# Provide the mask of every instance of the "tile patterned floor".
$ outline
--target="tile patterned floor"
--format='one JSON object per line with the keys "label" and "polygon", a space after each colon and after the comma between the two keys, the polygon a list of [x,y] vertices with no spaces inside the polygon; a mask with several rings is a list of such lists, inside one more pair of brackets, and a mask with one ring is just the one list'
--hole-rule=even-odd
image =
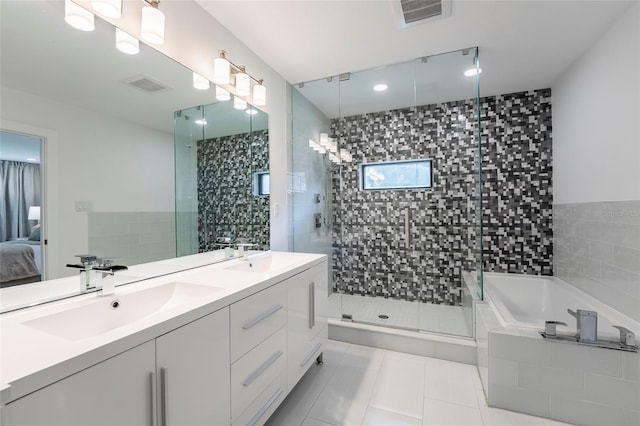
{"label": "tile patterned floor", "polygon": [[399,425],[434,426],[490,425],[501,426],[529,425],[536,426],[557,426],[565,424],[550,420],[499,409],[487,406],[475,366],[334,341],[330,341],[324,353],[324,365],[312,367],[266,424],[270,426],[389,426]]}
{"label": "tile patterned floor", "polygon": [[[412,302],[374,297],[334,293],[329,296],[329,307],[330,317],[341,318],[343,313],[351,314],[356,322],[441,333],[468,337],[472,335],[472,311],[470,307],[466,308],[457,306],[437,305],[428,303]],[[388,319],[379,318],[380,314],[388,315]]]}

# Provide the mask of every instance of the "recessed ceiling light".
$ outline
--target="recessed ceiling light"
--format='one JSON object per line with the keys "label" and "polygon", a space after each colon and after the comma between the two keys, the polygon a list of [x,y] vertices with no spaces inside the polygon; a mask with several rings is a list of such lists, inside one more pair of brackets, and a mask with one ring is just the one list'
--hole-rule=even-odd
{"label": "recessed ceiling light", "polygon": [[376,84],[373,88],[373,90],[379,92],[384,91],[388,89],[388,85],[383,83],[379,84]]}
{"label": "recessed ceiling light", "polygon": [[208,123],[207,122],[206,119],[199,119],[194,121],[196,122],[195,123],[200,125],[204,125]]}
{"label": "recessed ceiling light", "polygon": [[476,74],[480,74],[482,71],[482,69],[480,68],[473,68],[466,70],[464,73],[464,75],[468,77],[475,76]]}
{"label": "recessed ceiling light", "polygon": [[250,115],[254,115],[258,113],[258,111],[256,109],[250,108],[245,111],[245,112]]}

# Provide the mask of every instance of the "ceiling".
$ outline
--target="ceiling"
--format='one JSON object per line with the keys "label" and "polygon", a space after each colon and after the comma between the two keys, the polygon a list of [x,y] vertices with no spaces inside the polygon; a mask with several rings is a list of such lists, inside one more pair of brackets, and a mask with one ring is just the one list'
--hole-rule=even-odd
{"label": "ceiling", "polygon": [[478,45],[482,70],[481,92],[483,96],[550,87],[577,58],[589,48],[634,1],[609,0],[529,1],[525,0],[503,1],[453,1],[451,16],[404,28],[399,25],[393,0],[255,0],[239,1],[195,0],[289,82],[299,83],[348,72],[355,72]]}

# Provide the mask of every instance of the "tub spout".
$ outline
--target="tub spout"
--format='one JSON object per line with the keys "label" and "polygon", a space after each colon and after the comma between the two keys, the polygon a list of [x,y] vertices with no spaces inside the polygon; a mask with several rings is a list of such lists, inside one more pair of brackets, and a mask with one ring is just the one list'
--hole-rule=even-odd
{"label": "tub spout", "polygon": [[597,340],[597,312],[587,310],[577,309],[577,313],[567,308],[567,312],[577,319],[577,335],[578,341],[595,343]]}
{"label": "tub spout", "polygon": [[567,326],[567,324],[563,322],[559,321],[545,321],[545,332],[546,336],[551,337],[557,336],[556,335],[556,329],[557,325],[560,325]]}
{"label": "tub spout", "polygon": [[616,325],[612,326],[620,331],[620,343],[624,345],[632,347],[635,346],[635,334],[630,330],[622,326],[614,326]]}

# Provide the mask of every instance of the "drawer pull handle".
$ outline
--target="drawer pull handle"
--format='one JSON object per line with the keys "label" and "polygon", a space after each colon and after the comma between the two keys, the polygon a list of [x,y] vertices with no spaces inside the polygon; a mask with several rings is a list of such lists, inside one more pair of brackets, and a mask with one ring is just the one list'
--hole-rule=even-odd
{"label": "drawer pull handle", "polygon": [[267,318],[283,308],[283,305],[278,305],[261,314],[245,324],[242,328],[246,330],[252,327]]}
{"label": "drawer pull handle", "polygon": [[302,367],[304,367],[313,357],[313,356],[322,345],[321,343],[318,343],[313,349],[307,356],[300,365]]}
{"label": "drawer pull handle", "polygon": [[161,422],[160,421],[161,426],[168,426],[169,410],[169,397],[168,368],[160,368],[161,390],[161,409],[162,413]]}
{"label": "drawer pull handle", "polygon": [[156,405],[157,397],[157,391],[156,374],[152,371],[150,374],[151,398],[151,426],[157,426],[157,403]]}
{"label": "drawer pull handle", "polygon": [[277,351],[259,367],[244,380],[243,386],[248,387],[252,383],[271,365],[279,358],[283,355],[283,351]]}
{"label": "drawer pull handle", "polygon": [[280,396],[283,392],[283,390],[279,388],[271,397],[265,404],[248,423],[249,426],[254,426]]}
{"label": "drawer pull handle", "polygon": [[308,328],[311,329],[315,326],[315,282],[310,282],[308,292],[309,290],[309,300],[308,321]]}

